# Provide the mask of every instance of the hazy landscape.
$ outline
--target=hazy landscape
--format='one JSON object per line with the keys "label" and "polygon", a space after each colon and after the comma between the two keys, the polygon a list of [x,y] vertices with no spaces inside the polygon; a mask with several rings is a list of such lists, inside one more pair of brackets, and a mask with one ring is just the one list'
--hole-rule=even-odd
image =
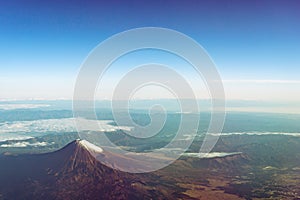
{"label": "hazy landscape", "polygon": [[[96,152],[97,156],[101,156],[111,162],[102,163],[94,157],[95,151],[79,139],[73,119],[71,110],[60,108],[52,105],[45,106],[28,102],[20,108],[12,108],[12,106],[18,107],[16,103],[5,102],[6,108],[1,110],[0,128],[1,132],[0,149],[1,154],[0,161],[1,175],[0,199],[75,199],[142,199],[260,199],[295,199],[300,198],[299,190],[300,174],[300,134],[299,115],[291,114],[279,114],[228,112],[223,132],[212,152],[204,156],[198,153],[200,148],[210,120],[210,113],[200,113],[201,119],[199,128],[196,138],[188,150],[176,161],[169,166],[154,172],[142,174],[133,174],[119,171],[106,166],[112,163],[114,159],[123,159],[107,151]],[[98,120],[102,122],[102,128],[107,130],[100,131],[96,134],[104,134],[117,145],[133,152],[146,152],[165,145],[174,136],[181,114],[174,112],[169,112],[165,126],[157,136],[143,140],[130,137],[123,133],[122,129],[114,125],[111,112],[107,109],[102,108],[97,111]],[[133,110],[131,115],[136,122],[144,125],[150,122],[148,114],[142,110]],[[195,112],[185,115],[197,115]]]}

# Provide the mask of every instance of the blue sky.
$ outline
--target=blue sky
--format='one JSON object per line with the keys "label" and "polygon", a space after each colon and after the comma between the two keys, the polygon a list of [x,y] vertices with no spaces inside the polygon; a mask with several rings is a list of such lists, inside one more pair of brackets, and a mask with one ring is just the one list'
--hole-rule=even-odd
{"label": "blue sky", "polygon": [[228,99],[267,100],[276,99],[285,101],[292,100],[296,101],[300,100],[300,85],[299,81],[300,67],[300,22],[300,3],[296,1],[167,1],[160,2],[152,1],[115,1],[111,2],[99,1],[56,1],[12,0],[0,2],[0,92],[0,99],[52,98],[71,98],[74,81],[79,70],[81,64],[91,50],[102,41],[114,34],[133,28],[149,26],[155,26],[175,29],[193,38],[205,48],[216,64],[221,76],[224,80],[225,91]]}

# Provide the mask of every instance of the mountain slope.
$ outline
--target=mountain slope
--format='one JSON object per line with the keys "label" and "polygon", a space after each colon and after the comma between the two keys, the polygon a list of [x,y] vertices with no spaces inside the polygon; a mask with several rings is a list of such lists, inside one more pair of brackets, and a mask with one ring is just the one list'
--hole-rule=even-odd
{"label": "mountain slope", "polygon": [[150,176],[131,174],[118,171],[110,168],[97,161],[91,154],[95,149],[91,149],[84,141],[77,140],[72,142],[60,150],[52,153],[34,155],[4,156],[0,157],[0,199],[73,199],[159,199],[174,199],[175,192],[176,188],[171,187],[167,188],[163,186],[155,188],[157,179],[154,175]]}

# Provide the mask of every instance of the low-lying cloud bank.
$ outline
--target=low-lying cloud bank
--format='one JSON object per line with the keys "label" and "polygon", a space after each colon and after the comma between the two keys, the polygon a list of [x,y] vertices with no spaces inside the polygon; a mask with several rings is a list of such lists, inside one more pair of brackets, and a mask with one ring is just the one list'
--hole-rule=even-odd
{"label": "low-lying cloud bank", "polygon": [[9,110],[24,109],[33,109],[37,108],[50,107],[50,105],[46,104],[0,104],[0,110]]}
{"label": "low-lying cloud bank", "polygon": [[229,153],[225,152],[212,152],[208,153],[184,153],[183,156],[191,157],[204,158],[213,158],[224,157],[228,156],[233,155],[241,154],[241,152],[233,152]]}
{"label": "low-lying cloud bank", "polygon": [[40,147],[47,146],[53,143],[41,142],[30,143],[25,141],[23,142],[18,142],[10,144],[4,144],[0,145],[0,147],[7,148],[13,147],[14,148],[18,148],[33,147]]}
{"label": "low-lying cloud bank", "polygon": [[[0,123],[0,142],[3,142],[11,140],[24,140],[33,138],[37,136],[44,135],[50,133],[64,133],[77,132],[75,121],[75,118],[65,118],[61,119],[48,119],[29,121],[22,121],[6,122]],[[119,130],[131,130],[131,127],[121,126],[115,126],[110,124],[114,121],[106,120],[94,120],[80,119],[81,122],[89,124],[91,122],[99,125],[96,127],[91,127],[85,126],[84,132],[85,131],[111,132]]]}
{"label": "low-lying cloud bank", "polygon": [[268,135],[280,135],[293,136],[300,137],[300,133],[292,132],[232,132],[228,133],[224,133],[218,134],[210,133],[210,135],[217,136],[223,136],[240,135],[255,135],[259,136]]}
{"label": "low-lying cloud bank", "polygon": [[[33,133],[62,132],[75,132],[77,131],[74,118],[64,118],[62,119],[48,119],[29,121],[20,121],[8,122],[0,123],[0,134],[14,133]],[[86,131],[112,132],[116,131],[117,130],[129,130],[132,128],[123,126],[117,126],[111,125],[112,121],[108,120],[99,120],[95,121],[91,120],[81,119],[80,120],[87,124],[93,121],[94,122],[92,123],[97,122],[98,126],[95,128],[91,127],[91,129],[86,128]]]}
{"label": "low-lying cloud bank", "polygon": [[12,133],[10,134],[0,134],[0,142],[3,142],[11,140],[25,140],[35,138],[31,136],[21,135],[20,135]]}

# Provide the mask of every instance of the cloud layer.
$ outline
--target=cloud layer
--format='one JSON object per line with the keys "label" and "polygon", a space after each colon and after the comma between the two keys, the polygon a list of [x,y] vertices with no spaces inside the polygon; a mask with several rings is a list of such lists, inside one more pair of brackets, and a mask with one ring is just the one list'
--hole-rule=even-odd
{"label": "cloud layer", "polygon": [[206,158],[211,158],[224,157],[228,156],[233,155],[241,154],[241,152],[233,152],[229,153],[223,152],[212,152],[208,153],[184,153],[183,156],[191,157]]}
{"label": "cloud layer", "polygon": [[[64,118],[62,119],[49,119],[29,121],[20,121],[8,122],[0,123],[0,142],[11,140],[24,140],[32,138],[38,135],[42,135],[48,133],[60,133],[73,132],[77,132],[74,118]],[[85,131],[113,132],[117,130],[122,130],[124,129],[129,130],[132,128],[123,126],[121,127],[111,125],[112,121],[108,120],[97,120],[98,127],[91,127],[91,129],[85,129]],[[90,120],[82,119],[80,121],[85,123],[94,122],[96,120]]]}
{"label": "cloud layer", "polygon": [[49,143],[45,142],[39,142],[31,143],[24,141],[22,142],[18,142],[10,144],[4,144],[0,145],[0,147],[6,148],[15,147],[13,148],[18,148],[31,147],[29,146],[34,147],[39,147],[37,146],[41,147],[50,145]]}
{"label": "cloud layer", "polygon": [[8,110],[23,109],[32,109],[37,108],[50,107],[50,105],[46,104],[0,104],[0,110]]}
{"label": "cloud layer", "polygon": [[[300,133],[290,132],[231,132],[229,133],[221,133],[221,136],[225,136],[238,135],[255,135],[259,136],[266,135],[282,135],[291,136],[300,137]],[[219,136],[220,134],[209,133],[211,134],[209,135]]]}

